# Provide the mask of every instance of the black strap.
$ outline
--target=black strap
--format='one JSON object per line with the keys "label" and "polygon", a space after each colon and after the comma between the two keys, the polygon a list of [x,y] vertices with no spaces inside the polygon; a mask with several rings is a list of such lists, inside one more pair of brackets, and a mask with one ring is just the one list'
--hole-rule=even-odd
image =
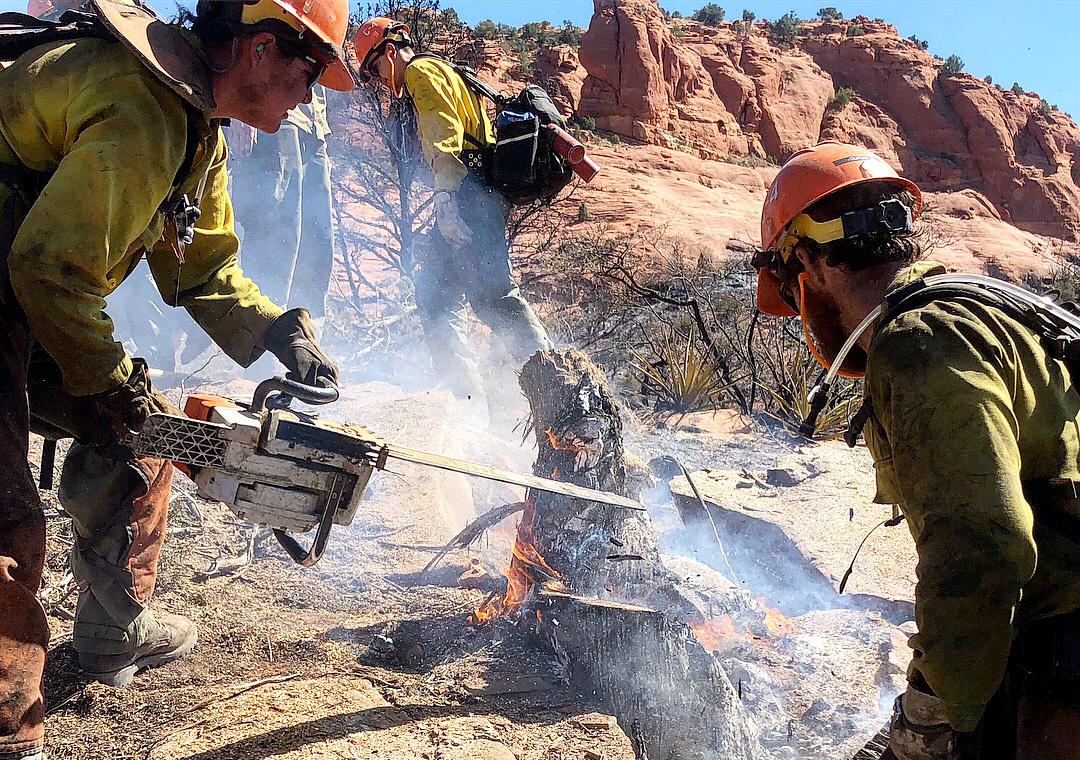
{"label": "black strap", "polygon": [[0,60],[13,61],[25,53],[41,45],[57,41],[73,40],[86,37],[95,37],[105,39],[115,39],[96,14],[71,10],[62,14],[58,20],[52,21],[36,18],[27,14],[12,12],[0,13]]}
{"label": "black strap", "polygon": [[869,420],[875,416],[874,407],[872,398],[867,396],[858,410],[851,420],[844,434],[844,440],[850,448],[855,448],[860,434]]}
{"label": "black strap", "polygon": [[21,165],[6,164],[0,163],[0,182],[19,191],[35,195],[40,194],[51,177],[53,173],[33,170]]}
{"label": "black strap", "polygon": [[[447,64],[461,77],[466,86],[478,96],[491,100],[496,106],[497,110],[502,108],[508,100],[495,90],[482,82],[472,68],[463,63],[450,61],[441,56],[429,53],[418,53],[410,60],[410,64],[414,61],[422,59],[435,59]],[[465,140],[479,150],[489,150],[491,146],[484,143],[463,129],[463,136]],[[486,113],[482,113],[480,118],[487,119]]]}
{"label": "black strap", "polygon": [[1065,511],[1066,506],[1074,504],[1080,509],[1080,482],[1065,478],[1035,478],[1023,481],[1022,485],[1025,498],[1031,506],[1037,523],[1044,525],[1071,541],[1080,544],[1080,518]]}

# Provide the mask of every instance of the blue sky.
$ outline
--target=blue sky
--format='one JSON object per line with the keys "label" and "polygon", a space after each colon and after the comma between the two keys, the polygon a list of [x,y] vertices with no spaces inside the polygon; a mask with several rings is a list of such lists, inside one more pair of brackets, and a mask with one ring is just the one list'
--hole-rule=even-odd
{"label": "blue sky", "polygon": [[[965,70],[980,77],[990,74],[995,82],[1007,88],[1015,81],[1080,119],[1080,84],[1076,72],[1080,59],[1076,52],[1076,37],[1080,24],[1080,2],[1059,0],[866,0],[846,2],[842,0],[741,0],[735,3],[716,0],[731,18],[738,18],[745,7],[762,19],[774,19],[793,9],[801,18],[812,18],[823,5],[834,5],[847,17],[858,15],[878,17],[896,26],[903,37],[914,35],[929,42],[930,52],[945,58],[954,53],[965,62]],[[547,20],[559,25],[566,18],[586,28],[592,14],[593,0],[442,0],[445,6],[455,7],[462,19],[472,24],[485,18],[518,26],[528,21]],[[660,0],[662,7],[689,15],[709,0]],[[150,0],[153,5],[169,15],[174,11],[177,0]],[[0,9],[24,10],[25,0],[0,0]],[[355,9],[364,4],[351,0]]]}

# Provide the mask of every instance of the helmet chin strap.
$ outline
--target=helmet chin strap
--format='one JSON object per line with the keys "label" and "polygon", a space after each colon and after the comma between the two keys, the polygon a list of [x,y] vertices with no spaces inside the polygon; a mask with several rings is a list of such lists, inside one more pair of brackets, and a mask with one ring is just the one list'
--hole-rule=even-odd
{"label": "helmet chin strap", "polygon": [[396,56],[392,57],[388,57],[388,59],[390,68],[389,87],[395,98],[400,99],[403,95],[403,88],[398,86],[396,74]]}

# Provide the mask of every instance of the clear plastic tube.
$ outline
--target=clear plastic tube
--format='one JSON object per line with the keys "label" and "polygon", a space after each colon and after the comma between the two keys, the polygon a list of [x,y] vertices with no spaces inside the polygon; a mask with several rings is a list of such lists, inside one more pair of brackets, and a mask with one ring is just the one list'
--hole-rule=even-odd
{"label": "clear plastic tube", "polygon": [[[1002,291],[1027,303],[1036,308],[1051,312],[1056,317],[1080,331],[1080,318],[1063,308],[1050,298],[1037,295],[1022,287],[999,279],[983,275],[971,274],[946,274],[932,276],[925,278],[926,285],[953,284],[966,284],[984,287],[988,289]],[[886,304],[882,303],[867,315],[845,342],[830,367],[825,379],[819,388],[827,389],[833,382],[846,357],[864,333],[886,310]]]}
{"label": "clear plastic tube", "polygon": [[[935,285],[965,284],[1003,292],[1036,308],[1052,314],[1055,318],[1080,331],[1080,317],[1071,313],[1050,298],[1037,295],[1022,287],[1006,281],[984,275],[972,274],[946,274],[927,277],[925,281],[928,286]],[[824,380],[813,388],[807,398],[812,410],[802,425],[802,430],[812,429],[817,417],[824,408],[829,391],[847,356],[865,332],[886,312],[888,303],[882,302],[864,318],[849,336],[832,362]]]}

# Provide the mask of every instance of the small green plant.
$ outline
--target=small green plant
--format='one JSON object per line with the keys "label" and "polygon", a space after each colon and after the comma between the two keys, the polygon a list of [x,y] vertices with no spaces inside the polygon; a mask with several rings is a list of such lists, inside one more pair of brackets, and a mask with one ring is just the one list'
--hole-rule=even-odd
{"label": "small green plant", "polygon": [[577,214],[577,222],[585,222],[589,220],[589,211],[586,203],[583,201],[579,203]]}
{"label": "small green plant", "polygon": [[745,167],[758,168],[778,165],[776,160],[771,158],[759,158],[761,157],[745,154],[728,154],[721,159],[726,163]]}
{"label": "small green plant", "polygon": [[841,87],[835,91],[827,106],[828,109],[841,110],[849,104],[856,93],[851,87]]}
{"label": "small green plant", "polygon": [[800,33],[799,19],[794,11],[790,11],[768,25],[768,36],[771,43],[779,48],[790,48],[794,46]]}
{"label": "small green plant", "polygon": [[732,23],[732,27],[736,41],[744,42],[749,39],[753,28],[752,22],[743,20],[745,21],[736,21]]}
{"label": "small green plant", "polygon": [[676,10],[671,13],[671,18],[674,19],[681,19],[683,16],[681,12]]}
{"label": "small green plant", "polygon": [[786,83],[790,83],[794,82],[795,78],[794,72],[790,69],[784,69],[781,73],[781,82]]}
{"label": "small green plant", "polygon": [[595,117],[588,115],[583,116],[578,116],[574,118],[573,123],[577,126],[584,130],[591,131],[595,131],[596,127],[596,121]]}
{"label": "small green plant", "polygon": [[927,51],[929,47],[929,43],[927,41],[920,39],[915,35],[911,35],[907,39],[915,45],[919,50],[923,51]]}
{"label": "small green plant", "polygon": [[865,35],[865,30],[861,25],[857,24],[852,24],[847,27],[846,32],[846,36],[850,38]]}
{"label": "small green plant", "polygon": [[583,34],[581,29],[571,20],[564,20],[562,27],[559,32],[559,43],[573,47],[579,47]]}
{"label": "small green plant", "polygon": [[492,40],[497,39],[498,35],[498,29],[495,23],[491,20],[485,20],[477,23],[473,30],[474,36],[481,39]]}
{"label": "small green plant", "polygon": [[756,19],[756,14],[750,10],[744,9],[742,13],[741,21],[748,23],[753,23]]}
{"label": "small green plant", "polygon": [[658,355],[651,360],[631,348],[633,370],[640,380],[642,396],[647,399],[655,415],[684,414],[715,409],[721,405],[726,387],[722,381],[715,361],[707,354],[694,345],[693,333],[688,333],[684,340],[672,330],[666,334],[657,351]]}
{"label": "small green plant", "polygon": [[615,145],[619,145],[623,143],[620,135],[616,133],[611,133],[608,137],[609,142]]}
{"label": "small green plant", "polygon": [[958,74],[963,71],[964,63],[962,59],[955,55],[950,55],[945,61],[943,67],[942,65],[941,74],[949,76]]}
{"label": "small green plant", "polygon": [[835,7],[830,6],[819,9],[817,14],[819,19],[823,21],[836,21],[843,20],[844,17],[842,13]]}
{"label": "small green plant", "polygon": [[724,21],[725,13],[724,9],[715,3],[711,2],[694,12],[692,18],[709,26],[717,27]]}
{"label": "small green plant", "polygon": [[[783,356],[779,362],[780,378],[779,386],[775,388],[763,385],[765,391],[771,396],[775,406],[775,411],[767,411],[766,415],[779,422],[794,432],[809,415],[811,406],[809,396],[816,383],[816,377],[819,373],[817,363],[806,359],[805,349],[796,352],[796,357]],[[849,421],[862,402],[861,395],[845,387],[841,392],[842,397],[833,401],[819,416],[815,426],[814,437],[823,440],[834,440],[842,437]]]}
{"label": "small green plant", "polygon": [[1014,82],[1010,90],[1013,94],[1021,95],[1025,94],[1025,90],[1018,82]]}
{"label": "small green plant", "polygon": [[993,85],[993,79],[991,75],[986,75],[988,76],[984,77],[984,82],[988,85]]}
{"label": "small green plant", "polygon": [[1042,118],[1049,118],[1055,109],[1044,99],[1040,99],[1040,100],[1036,107],[1036,111]]}

